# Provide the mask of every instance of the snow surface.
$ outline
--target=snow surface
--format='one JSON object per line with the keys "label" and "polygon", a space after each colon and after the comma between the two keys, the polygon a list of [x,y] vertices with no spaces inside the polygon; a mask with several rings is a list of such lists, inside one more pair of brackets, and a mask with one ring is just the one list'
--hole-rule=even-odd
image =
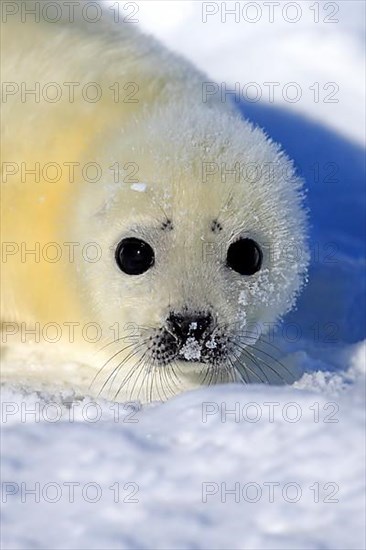
{"label": "snow surface", "polygon": [[[52,396],[14,393],[9,387],[3,394],[3,410],[7,411],[3,418],[2,443],[5,452],[3,460],[3,513],[2,548],[148,549],[360,549],[364,548],[364,416],[363,376],[355,365],[348,374],[327,380],[318,374],[294,388],[219,386],[190,392],[165,403],[139,408],[86,399],[75,403],[71,413],[65,403],[74,401],[72,392]],[[36,495],[25,492],[36,488]]]}
{"label": "snow surface", "polygon": [[[119,405],[74,394],[71,390],[57,393],[34,392],[30,388],[7,384],[2,390],[2,517],[1,546],[5,549],[157,549],[365,549],[364,424],[365,350],[365,231],[363,78],[364,2],[339,2],[339,24],[314,24],[308,17],[293,25],[280,21],[270,24],[201,23],[199,2],[140,2],[140,24],[175,50],[183,53],[219,82],[299,81],[305,91],[313,82],[338,82],[341,100],[336,104],[314,103],[308,96],[298,103],[243,102],[237,107],[283,146],[307,181],[312,241],[314,249],[309,282],[296,308],[272,337],[284,364],[290,365],[298,380],[291,385],[278,387],[264,385],[220,386],[190,391],[164,404],[154,404],[138,409],[137,405]],[[39,502],[25,490],[34,488],[39,492]],[[101,491],[100,500],[91,503],[97,490]],[[70,484],[74,481],[74,498],[70,499]],[[270,483],[274,492],[270,500]]]}
{"label": "snow surface", "polygon": [[[138,1],[139,10],[136,16],[142,27],[162,40],[171,48],[190,59],[216,82],[225,82],[231,90],[238,81],[241,91],[247,83],[255,83],[261,86],[262,101],[287,108],[293,112],[300,113],[335,130],[354,142],[365,143],[364,60],[364,47],[365,3],[357,0],[343,0],[336,2],[319,1],[318,6],[319,22],[315,22],[314,2],[306,0],[294,2],[296,8],[286,7],[290,3],[285,0],[275,2],[251,2],[258,8],[244,9],[249,2],[240,2],[237,9],[234,1],[225,1],[227,16],[220,2],[203,2],[194,0]],[[319,101],[315,102],[315,91],[309,88],[318,82],[321,88],[332,81],[340,90],[328,99],[338,101],[325,103],[321,101],[333,90],[328,88],[319,97]],[[286,100],[286,94],[283,89],[290,81],[300,85],[301,99],[292,103]],[[273,104],[270,98],[266,82],[276,83]],[[204,13],[214,11],[208,4],[220,7],[214,15],[207,15],[204,23]],[[269,21],[270,3],[273,10],[273,22]],[[236,23],[234,15],[228,14],[236,9],[239,13]],[[292,23],[285,19],[299,20]]]}

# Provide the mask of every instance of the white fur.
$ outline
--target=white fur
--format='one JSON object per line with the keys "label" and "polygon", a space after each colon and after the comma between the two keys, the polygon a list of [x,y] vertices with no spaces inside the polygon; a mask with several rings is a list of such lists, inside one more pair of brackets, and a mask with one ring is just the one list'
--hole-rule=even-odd
{"label": "white fur", "polygon": [[[103,169],[103,179],[95,183],[61,181],[51,192],[47,182],[26,189],[19,180],[7,183],[4,202],[5,240],[19,241],[26,235],[28,241],[98,243],[103,253],[100,261],[90,264],[77,255],[75,263],[24,265],[15,256],[7,262],[5,273],[6,288],[3,320],[54,322],[97,322],[103,329],[103,342],[111,343],[111,326],[121,326],[121,337],[137,334],[139,342],[150,333],[143,330],[162,327],[170,311],[212,309],[219,325],[229,325],[232,338],[277,320],[290,310],[303,283],[308,259],[301,181],[295,176],[291,163],[275,144],[230,107],[214,99],[202,102],[202,82],[209,80],[185,61],[167,51],[153,39],[143,36],[132,25],[115,25],[105,13],[102,23],[92,26],[80,21],[73,24],[20,24],[16,22],[5,25],[8,42],[4,68],[5,80],[19,82],[99,82],[105,92],[115,81],[139,83],[138,104],[113,103],[111,93],[94,105],[78,99],[73,103],[21,103],[16,96],[5,104],[5,132],[4,159],[17,161],[98,162]],[[139,362],[140,352],[129,358],[120,370],[113,370],[132,351],[120,342],[108,346],[92,360],[88,352],[102,346],[87,345],[79,337],[73,346],[62,347],[65,358],[82,357],[84,362],[100,367],[108,361],[94,387],[98,392],[111,373],[117,374],[110,390],[119,398],[162,398],[207,381],[203,375],[205,365],[178,362],[178,366],[156,367]],[[154,267],[141,276],[126,276],[115,266],[114,249],[124,236],[139,236],[154,248],[156,260]],[[229,244],[240,236],[249,236],[260,244],[264,253],[263,269],[251,277],[239,275],[225,266],[225,257]],[[109,168],[116,162],[123,166],[130,162],[138,165],[137,181],[114,181],[114,172]],[[233,169],[237,162],[242,167],[258,166],[262,176],[250,181],[244,173],[237,182],[232,175],[223,180],[223,168]],[[204,182],[203,171],[205,163],[215,163],[219,170]],[[161,231],[161,225],[168,217],[173,223],[172,231]],[[222,231],[214,234],[210,228],[213,220],[221,222]],[[213,381],[233,379],[229,374],[216,372]],[[46,229],[39,229],[39,216],[47,217]],[[296,258],[290,258],[289,245],[296,245]],[[56,197],[57,213],[47,205]],[[268,166],[274,168],[274,177],[268,178]],[[44,281],[44,285],[33,285],[33,279]]]}

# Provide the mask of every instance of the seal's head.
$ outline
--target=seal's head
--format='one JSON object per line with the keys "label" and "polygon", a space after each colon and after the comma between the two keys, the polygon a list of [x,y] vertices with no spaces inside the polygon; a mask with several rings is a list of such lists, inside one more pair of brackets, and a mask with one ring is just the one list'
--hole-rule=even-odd
{"label": "seal's head", "polygon": [[[265,135],[235,114],[213,107],[193,111],[171,106],[135,120],[131,126],[121,130],[117,148],[99,147],[101,165],[109,167],[108,181],[98,182],[92,192],[86,188],[78,214],[85,241],[98,241],[103,251],[102,260],[94,264],[82,264],[84,291],[97,319],[108,327],[118,324],[122,329],[110,355],[110,368],[116,367],[111,358],[116,351],[117,372],[124,373],[117,388],[134,381],[134,388],[149,387],[150,395],[155,395],[154,388],[160,383],[163,394],[168,395],[197,384],[245,378],[243,355],[266,328],[290,310],[303,283],[308,259],[305,230],[306,221],[300,180],[295,176],[292,164]],[[145,382],[151,374],[151,384]]]}

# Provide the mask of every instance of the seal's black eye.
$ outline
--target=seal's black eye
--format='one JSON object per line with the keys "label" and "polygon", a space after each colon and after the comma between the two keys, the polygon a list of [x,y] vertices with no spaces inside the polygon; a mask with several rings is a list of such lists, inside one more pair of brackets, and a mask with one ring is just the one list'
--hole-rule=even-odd
{"label": "seal's black eye", "polygon": [[118,267],[125,273],[131,275],[139,275],[147,271],[154,263],[154,252],[151,246],[143,240],[131,237],[123,239],[118,245],[115,252],[115,257]]}
{"label": "seal's black eye", "polygon": [[239,273],[243,275],[252,275],[261,269],[263,255],[260,247],[254,240],[247,238],[243,238],[238,240],[230,245],[227,254],[227,266]]}

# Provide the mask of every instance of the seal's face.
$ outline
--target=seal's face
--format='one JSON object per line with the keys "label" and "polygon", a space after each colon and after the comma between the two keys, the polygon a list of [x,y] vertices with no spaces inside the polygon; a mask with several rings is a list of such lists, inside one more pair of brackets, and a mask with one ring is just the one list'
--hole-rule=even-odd
{"label": "seal's face", "polygon": [[[134,277],[154,278],[154,268],[159,273],[172,274],[159,291],[160,297],[154,308],[161,314],[157,328],[152,328],[149,344],[149,359],[160,365],[166,365],[174,361],[196,362],[217,365],[225,363],[233,352],[233,342],[230,338],[239,330],[244,328],[231,323],[231,319],[236,315],[237,309],[231,298],[234,286],[232,274],[248,277],[253,276],[262,269],[263,255],[261,247],[255,240],[244,236],[239,237],[227,246],[225,242],[218,240],[217,234],[223,231],[223,227],[217,220],[213,220],[209,227],[204,228],[198,219],[189,227],[181,221],[185,231],[175,238],[173,220],[167,219],[161,224],[160,231],[172,233],[167,237],[156,235],[155,242],[147,236],[147,240],[134,236],[123,237],[115,249],[115,261],[122,274]],[[167,291],[165,298],[165,308],[161,309],[161,296]],[[137,235],[145,232],[142,227],[134,229]],[[195,266],[193,272],[188,271],[190,266]],[[171,265],[179,267],[172,270]],[[224,298],[226,306],[222,303]]]}
{"label": "seal's face", "polygon": [[112,181],[92,193],[93,201],[83,199],[88,209],[88,240],[97,240],[103,251],[102,261],[87,267],[86,277],[93,309],[105,326],[120,326],[119,337],[115,339],[122,363],[129,366],[130,378],[136,381],[136,372],[144,378],[149,369],[157,369],[161,384],[166,370],[177,368],[174,374],[181,383],[193,376],[199,384],[243,378],[243,353],[250,350],[257,338],[291,307],[302,283],[307,261],[304,225],[305,217],[301,204],[300,185],[288,160],[279,154],[277,148],[266,140],[263,134],[238,118],[218,113],[213,130],[210,118],[195,126],[193,121],[178,133],[174,134],[175,122],[169,121],[162,127],[154,120],[140,133],[136,128],[124,136],[122,166],[131,163],[137,170],[134,180]]}

